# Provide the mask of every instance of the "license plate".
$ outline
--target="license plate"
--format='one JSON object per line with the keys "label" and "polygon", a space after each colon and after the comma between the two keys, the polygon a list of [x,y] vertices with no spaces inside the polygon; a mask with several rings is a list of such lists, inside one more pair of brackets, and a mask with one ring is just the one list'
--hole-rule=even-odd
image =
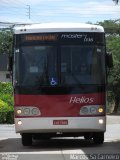
{"label": "license plate", "polygon": [[68,120],[53,120],[53,125],[68,125]]}

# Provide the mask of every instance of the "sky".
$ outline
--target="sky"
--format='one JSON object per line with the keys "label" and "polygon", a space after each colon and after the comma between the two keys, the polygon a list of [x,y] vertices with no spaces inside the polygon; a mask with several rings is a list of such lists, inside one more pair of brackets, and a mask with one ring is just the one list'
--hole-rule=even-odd
{"label": "sky", "polygon": [[[116,6],[112,0],[0,0],[0,22],[9,22],[16,23],[14,22],[23,23],[35,23],[56,22],[78,22],[85,23],[90,22],[95,23],[100,22],[106,20],[110,20],[120,19],[120,3]],[[29,13],[29,9],[30,7],[30,11]],[[30,12],[30,16],[29,18],[29,14]]]}

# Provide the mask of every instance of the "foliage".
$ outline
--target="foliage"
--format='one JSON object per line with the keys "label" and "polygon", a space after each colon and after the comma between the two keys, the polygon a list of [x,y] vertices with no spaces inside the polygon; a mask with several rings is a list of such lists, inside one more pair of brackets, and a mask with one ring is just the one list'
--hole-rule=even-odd
{"label": "foliage", "polygon": [[120,35],[119,37],[115,36],[110,36],[109,38],[108,36],[107,43],[107,50],[110,51],[113,55],[114,66],[110,73],[111,73],[109,77],[109,80],[113,82],[114,81],[119,81],[120,79]]}
{"label": "foliage", "polygon": [[106,32],[107,37],[113,35],[115,36],[118,35],[120,36],[120,19],[116,19],[118,20],[106,20],[103,22],[98,22],[99,25],[103,26]]}
{"label": "foliage", "polygon": [[9,83],[1,82],[0,83],[0,94],[12,94],[13,93],[12,84],[8,82]]}
{"label": "foliage", "polygon": [[13,123],[13,100],[12,91],[13,93],[12,88],[12,84],[10,83],[4,83],[0,82],[0,123]]}
{"label": "foliage", "polygon": [[0,32],[0,54],[5,54],[3,53],[10,54],[12,53],[12,47],[13,35],[11,31],[9,30],[6,31],[5,29],[4,31]]}
{"label": "foliage", "polygon": [[8,104],[0,99],[0,112],[6,112],[8,108]]}
{"label": "foliage", "polygon": [[120,20],[116,20],[112,21],[113,20],[106,20],[108,21],[100,22],[99,23],[99,24],[106,28],[110,28],[113,30],[108,30],[110,31],[106,33],[106,39],[107,51],[112,53],[113,57],[114,66],[113,69],[110,70],[108,77],[109,86],[111,86],[111,90],[113,94],[112,94],[115,101],[115,105],[114,112],[117,112],[118,108],[120,104],[120,97],[119,99],[120,95]]}
{"label": "foliage", "polygon": [[119,0],[114,0],[112,1],[116,3],[114,4],[118,4],[119,2]]}
{"label": "foliage", "polygon": [[13,99],[12,95],[8,94],[2,94],[4,95],[0,95],[0,100],[6,103],[7,105],[7,111],[13,111]]}
{"label": "foliage", "polygon": [[11,110],[11,112],[0,112],[0,124],[7,124],[5,123],[9,124],[13,124],[14,122],[14,114]]}
{"label": "foliage", "polygon": [[[13,123],[13,104],[12,87],[11,83],[4,83],[0,82],[0,123]],[[13,35],[11,31],[9,30],[5,30],[0,32],[0,54],[2,54],[7,53],[5,54],[10,54],[12,53],[12,49]]]}

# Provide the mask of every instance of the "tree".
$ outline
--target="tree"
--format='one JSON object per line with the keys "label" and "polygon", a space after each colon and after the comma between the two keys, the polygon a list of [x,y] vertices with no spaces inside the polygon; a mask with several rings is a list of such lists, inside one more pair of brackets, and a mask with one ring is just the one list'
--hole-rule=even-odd
{"label": "tree", "polygon": [[112,0],[116,3],[114,4],[118,4],[119,0]]}
{"label": "tree", "polygon": [[0,31],[0,54],[11,54],[12,52],[12,47],[13,35],[11,31],[9,30],[2,30],[4,31]]}
{"label": "tree", "polygon": [[120,104],[120,97],[119,99],[120,95],[120,19],[116,20],[108,20],[103,22],[99,22],[99,24],[103,26],[105,28],[106,32],[106,39],[107,51],[112,53],[113,55],[114,66],[112,70],[110,71],[108,79],[109,85],[110,87],[111,85],[112,94],[113,92],[113,97],[115,101],[115,105],[114,112],[117,112],[118,108]]}
{"label": "tree", "polygon": [[114,112],[116,113],[118,109],[120,102],[120,97],[119,99],[120,95],[120,36],[118,37],[119,36],[114,37],[116,36],[111,36],[113,37],[109,37],[107,41],[107,50],[110,50],[112,53],[113,54],[114,66],[110,73],[109,78],[109,82],[110,82],[112,86],[113,96],[114,94],[115,105]]}
{"label": "tree", "polygon": [[98,24],[104,27],[107,37],[111,36],[112,35],[117,36],[115,35],[119,35],[120,37],[120,19],[116,19],[118,20],[106,20],[103,22],[98,22]]}

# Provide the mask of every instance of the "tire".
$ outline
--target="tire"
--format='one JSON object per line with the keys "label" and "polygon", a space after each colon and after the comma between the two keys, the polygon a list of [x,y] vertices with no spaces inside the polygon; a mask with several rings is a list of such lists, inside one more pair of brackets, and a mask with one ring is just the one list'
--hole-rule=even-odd
{"label": "tire", "polygon": [[24,133],[20,136],[22,136],[22,145],[25,146],[31,146],[32,144],[32,135],[27,133]]}
{"label": "tire", "polygon": [[104,140],[104,132],[97,132],[93,134],[93,140],[95,144],[103,144]]}
{"label": "tire", "polygon": [[91,133],[87,133],[84,135],[84,139],[87,140],[91,140],[92,138],[92,134]]}

